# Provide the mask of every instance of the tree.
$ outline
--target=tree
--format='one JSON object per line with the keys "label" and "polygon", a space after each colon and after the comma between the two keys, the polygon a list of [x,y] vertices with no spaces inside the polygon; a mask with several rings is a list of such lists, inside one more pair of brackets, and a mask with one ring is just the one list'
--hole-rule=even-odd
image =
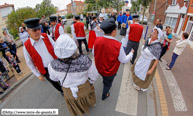
{"label": "tree", "polygon": [[141,4],[144,8],[143,11],[143,15],[141,24],[143,24],[143,23],[145,12],[147,8],[151,2],[153,0],[139,0],[135,1],[132,1],[132,4],[131,11],[135,13],[139,11],[139,10]]}
{"label": "tree", "polygon": [[40,4],[38,4],[35,6],[35,10],[37,13],[37,17],[39,17],[39,18],[43,16],[44,14],[46,17],[56,13],[57,9],[57,7],[55,7],[52,3],[51,5],[51,0],[42,0],[44,1]]}
{"label": "tree", "polygon": [[8,28],[11,34],[13,34],[14,37],[16,37],[19,32],[19,28],[24,21],[25,20],[29,18],[33,18],[36,17],[36,13],[35,10],[29,7],[24,7],[26,8],[21,8],[15,11],[13,11],[8,15],[8,19],[6,23],[7,23]]}
{"label": "tree", "polygon": [[143,24],[143,23],[145,12],[147,8],[151,2],[153,0],[141,0],[141,4],[144,8],[143,11],[143,15],[141,24]]}

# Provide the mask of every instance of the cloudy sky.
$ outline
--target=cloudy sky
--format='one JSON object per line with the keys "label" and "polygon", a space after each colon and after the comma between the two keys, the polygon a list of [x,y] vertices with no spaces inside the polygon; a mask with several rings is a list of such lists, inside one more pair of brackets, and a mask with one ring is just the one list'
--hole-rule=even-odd
{"label": "cloudy sky", "polygon": [[[37,4],[39,4],[44,0],[0,0],[0,5],[3,5],[5,3],[10,4],[14,4],[15,10],[17,10],[19,8],[29,6],[33,8],[35,8],[36,3]],[[59,10],[62,10],[66,8],[66,5],[70,3],[72,1],[70,0],[51,0],[53,4],[59,8]],[[81,1],[85,1],[83,0],[81,0]],[[80,1],[78,0],[76,0],[78,1]]]}

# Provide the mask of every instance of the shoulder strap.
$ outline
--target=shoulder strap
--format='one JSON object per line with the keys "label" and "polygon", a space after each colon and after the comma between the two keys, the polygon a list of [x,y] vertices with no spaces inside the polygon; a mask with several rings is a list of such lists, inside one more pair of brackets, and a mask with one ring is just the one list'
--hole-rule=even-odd
{"label": "shoulder strap", "polygon": [[61,84],[61,86],[62,86],[66,78],[68,71],[69,71],[72,60],[70,60],[69,65],[69,66],[66,73],[64,78]]}

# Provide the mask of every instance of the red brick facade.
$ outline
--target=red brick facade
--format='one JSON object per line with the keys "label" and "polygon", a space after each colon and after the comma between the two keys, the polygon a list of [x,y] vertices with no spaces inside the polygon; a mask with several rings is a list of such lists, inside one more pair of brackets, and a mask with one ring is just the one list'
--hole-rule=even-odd
{"label": "red brick facade", "polygon": [[[80,1],[72,1],[75,2],[76,5],[75,5],[74,9],[76,14],[83,13],[85,3],[84,5],[84,2]],[[70,2],[67,6],[67,14],[72,14],[73,13],[72,9],[72,5]]]}

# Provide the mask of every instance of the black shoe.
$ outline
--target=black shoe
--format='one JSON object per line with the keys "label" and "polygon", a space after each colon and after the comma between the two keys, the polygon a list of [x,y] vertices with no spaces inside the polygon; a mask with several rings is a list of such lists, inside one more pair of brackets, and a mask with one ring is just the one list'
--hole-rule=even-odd
{"label": "black shoe", "polygon": [[61,95],[64,97],[64,93],[62,91]]}
{"label": "black shoe", "polygon": [[166,70],[172,70],[170,68],[166,68]]}
{"label": "black shoe", "polygon": [[0,92],[0,95],[4,93],[5,92]]}
{"label": "black shoe", "polygon": [[106,93],[108,94],[104,97],[103,95],[102,100],[104,100],[110,96],[110,93]]}
{"label": "black shoe", "polygon": [[19,63],[22,61],[18,60],[15,62]]}
{"label": "black shoe", "polygon": [[158,60],[162,62],[162,60],[160,59]]}

